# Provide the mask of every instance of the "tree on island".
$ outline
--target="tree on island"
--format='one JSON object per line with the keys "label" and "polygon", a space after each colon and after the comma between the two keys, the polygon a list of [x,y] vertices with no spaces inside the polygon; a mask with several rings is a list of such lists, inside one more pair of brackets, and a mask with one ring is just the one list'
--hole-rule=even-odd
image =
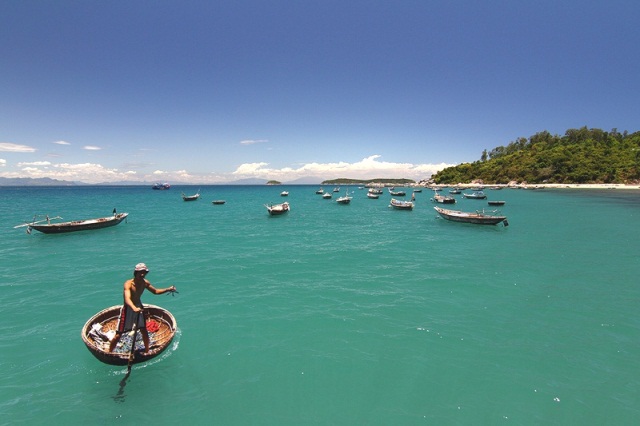
{"label": "tree on island", "polygon": [[616,128],[608,132],[598,129],[589,129],[585,126],[579,129],[568,129],[564,136],[552,135],[547,131],[542,131],[528,138],[521,137],[505,146],[499,146],[489,151],[484,150],[479,161],[446,168],[431,177],[438,184],[453,184],[480,180],[488,184],[506,184],[510,182],[578,184],[597,183],[634,183],[640,181],[640,131],[630,134],[626,131],[619,133]]}

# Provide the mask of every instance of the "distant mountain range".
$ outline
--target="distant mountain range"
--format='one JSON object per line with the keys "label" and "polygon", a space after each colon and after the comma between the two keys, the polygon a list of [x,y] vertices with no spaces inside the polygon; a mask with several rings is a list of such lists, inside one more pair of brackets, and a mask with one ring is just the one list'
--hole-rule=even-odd
{"label": "distant mountain range", "polygon": [[75,186],[86,185],[86,184],[74,182],[59,180],[48,178],[10,178],[0,177],[0,186]]}
{"label": "distant mountain range", "polygon": [[[12,178],[0,177],[0,186],[84,186],[93,185],[81,182],[67,181],[48,178]],[[128,181],[121,181],[117,182],[107,182],[95,184],[97,186],[150,186],[154,184],[150,182]],[[247,178],[221,184],[222,185],[263,185],[267,183],[266,179]],[[287,184],[292,185],[319,184],[323,179],[315,177],[304,177],[288,182],[283,182],[283,186]],[[175,185],[201,185],[198,183],[175,183]]]}

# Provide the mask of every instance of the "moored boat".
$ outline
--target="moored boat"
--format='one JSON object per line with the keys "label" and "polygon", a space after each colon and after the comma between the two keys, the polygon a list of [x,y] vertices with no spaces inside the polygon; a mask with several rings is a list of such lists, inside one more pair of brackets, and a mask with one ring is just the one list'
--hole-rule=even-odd
{"label": "moored boat", "polygon": [[63,219],[59,217],[51,218],[47,217],[45,220],[39,221],[34,220],[33,222],[16,226],[13,228],[23,227],[27,226],[27,233],[31,233],[32,228],[33,229],[46,234],[52,234],[74,232],[78,231],[98,229],[110,227],[117,225],[127,218],[128,213],[116,213],[114,208],[114,214],[111,216],[91,219],[62,222],[50,222],[55,219]]}
{"label": "moored boat", "polygon": [[[146,319],[146,326],[150,341],[150,347],[148,352],[143,352],[142,336],[139,336],[134,343],[128,333],[123,334],[118,345],[113,352],[109,352],[109,343],[115,332],[118,322],[120,311],[122,305],[118,305],[107,308],[94,315],[86,322],[81,331],[81,338],[89,350],[98,360],[111,365],[128,365],[132,351],[132,343],[134,344],[133,351],[134,356],[132,364],[148,361],[162,353],[170,344],[174,337],[177,330],[177,322],[170,312],[158,306],[146,304],[144,308]],[[137,337],[139,333],[133,333]]]}
{"label": "moored boat", "polygon": [[393,190],[395,189],[390,188],[389,191],[390,195],[395,196],[405,196],[406,194],[406,192],[401,190],[397,191]]}
{"label": "moored boat", "polygon": [[390,201],[390,207],[401,210],[412,210],[414,206],[414,203],[410,201],[397,200],[393,198]]}
{"label": "moored boat", "polygon": [[184,201],[194,201],[199,199],[200,195],[199,190],[196,194],[190,195],[186,195],[183,193],[182,192],[182,197]]}
{"label": "moored boat", "polygon": [[171,185],[168,183],[155,183],[152,187],[152,189],[157,190],[166,190],[170,189]]}
{"label": "moored boat", "polygon": [[270,215],[281,215],[289,211],[290,210],[290,206],[288,202],[283,202],[285,203],[277,204],[273,204],[265,205]]}
{"label": "moored boat", "polygon": [[478,211],[474,213],[446,209],[439,207],[434,207],[437,213],[443,218],[451,221],[476,224],[493,225],[503,222],[504,227],[509,225],[506,216],[501,216],[492,214],[488,214],[483,211]]}
{"label": "moored boat", "polygon": [[287,191],[282,191],[280,194],[280,196],[285,197],[289,195],[289,192]]}
{"label": "moored boat", "polygon": [[454,204],[456,203],[456,199],[454,197],[441,195],[436,192],[434,192],[434,196],[430,199],[433,201],[442,204]]}
{"label": "moored boat", "polygon": [[497,200],[493,201],[488,201],[488,205],[495,206],[501,206],[505,204],[505,201],[502,201]]}
{"label": "moored boat", "polygon": [[376,193],[370,191],[368,192],[367,193],[367,197],[373,199],[378,199],[380,195]]}
{"label": "moored boat", "polygon": [[342,196],[336,199],[336,202],[340,204],[349,204],[353,198],[348,195],[348,191],[347,191],[344,196]]}
{"label": "moored boat", "polygon": [[226,201],[224,200],[214,200],[213,199],[212,204],[217,205],[222,205],[226,203]]}
{"label": "moored boat", "polygon": [[465,198],[472,199],[486,199],[487,197],[485,193],[481,190],[479,191],[475,191],[470,194],[468,193],[464,193],[461,195]]}

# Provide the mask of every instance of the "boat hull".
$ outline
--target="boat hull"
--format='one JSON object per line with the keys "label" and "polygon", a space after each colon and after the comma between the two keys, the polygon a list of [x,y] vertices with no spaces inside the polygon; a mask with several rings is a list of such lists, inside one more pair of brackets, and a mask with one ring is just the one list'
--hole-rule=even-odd
{"label": "boat hull", "polygon": [[73,232],[88,230],[100,229],[110,227],[117,225],[127,218],[128,213],[120,213],[114,216],[95,219],[74,221],[70,222],[64,222],[53,224],[33,224],[28,226],[30,228],[46,234],[53,234]]}
{"label": "boat hull", "polygon": [[390,206],[396,209],[401,210],[412,210],[414,206],[413,202],[394,200],[396,199],[391,199],[390,204]]}
{"label": "boat hull", "polygon": [[488,225],[496,225],[504,221],[506,227],[508,224],[506,216],[494,216],[477,213],[469,213],[444,209],[436,207],[434,208],[442,218],[450,221],[475,224]]}
{"label": "boat hull", "polygon": [[269,215],[273,216],[282,215],[286,213],[290,210],[289,204],[286,201],[285,203],[273,205],[265,205],[269,214]]}
{"label": "boat hull", "polygon": [[[81,337],[90,352],[100,361],[112,365],[128,365],[131,351],[130,343],[127,347],[118,348],[113,352],[108,352],[108,341],[99,338],[92,332],[94,324],[100,324],[103,334],[116,329],[121,306],[117,305],[102,310],[89,319],[82,328]],[[147,361],[156,357],[166,350],[174,338],[177,328],[177,322],[170,312],[156,305],[144,305],[148,327],[152,320],[159,325],[155,332],[149,331],[151,347],[147,354],[134,349],[133,364]],[[142,341],[141,335],[137,340]]]}

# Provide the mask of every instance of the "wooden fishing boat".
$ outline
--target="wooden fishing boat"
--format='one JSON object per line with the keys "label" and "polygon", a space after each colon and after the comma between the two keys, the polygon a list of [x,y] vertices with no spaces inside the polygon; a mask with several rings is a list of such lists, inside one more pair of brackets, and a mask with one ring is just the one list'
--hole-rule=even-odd
{"label": "wooden fishing boat", "polygon": [[170,189],[171,185],[168,183],[155,183],[152,187],[152,189],[157,190],[166,190]]}
{"label": "wooden fishing boat", "polygon": [[369,191],[368,193],[367,191],[367,197],[373,199],[379,199],[379,194],[375,193]]}
{"label": "wooden fishing boat", "polygon": [[226,203],[226,201],[224,200],[214,200],[213,199],[212,204],[217,205],[221,205]]}
{"label": "wooden fishing boat", "polygon": [[290,210],[290,206],[288,202],[283,202],[285,203],[277,204],[273,204],[265,205],[270,215],[281,215],[289,211]]}
{"label": "wooden fishing boat", "polygon": [[353,197],[348,196],[348,192],[344,195],[346,196],[342,196],[336,199],[336,202],[340,204],[348,204],[351,202],[352,198]]}
{"label": "wooden fishing boat", "polygon": [[394,191],[396,190],[390,188],[389,191],[390,195],[395,196],[405,196],[406,194],[406,192],[401,190],[397,191]]}
{"label": "wooden fishing boat", "polygon": [[437,203],[444,204],[455,204],[457,200],[453,197],[449,196],[444,196],[437,193],[434,193],[434,195],[431,200]]}
{"label": "wooden fishing boat", "polygon": [[470,194],[468,193],[464,193],[461,195],[465,198],[472,199],[485,199],[487,198],[486,194],[482,191],[475,191]]}
{"label": "wooden fishing boat", "polygon": [[[114,335],[122,305],[117,305],[102,310],[89,319],[82,328],[81,335],[83,341],[91,353],[99,360],[107,364],[116,365],[128,365],[131,352],[132,337],[127,333],[122,334],[120,342],[113,352],[108,352],[110,338]],[[139,363],[147,361],[157,356],[167,349],[174,337],[177,329],[176,320],[170,312],[156,305],[144,305],[144,311],[146,316],[147,329],[150,339],[149,353],[143,353],[144,347],[140,333],[135,333],[137,337],[135,343],[133,363]]]}
{"label": "wooden fishing boat", "polygon": [[434,207],[434,208],[442,218],[452,221],[467,223],[489,225],[495,225],[502,222],[504,226],[508,226],[507,216],[500,216],[492,214],[487,214],[483,211],[477,211],[474,213],[446,209],[439,207]]}
{"label": "wooden fishing boat", "polygon": [[414,203],[410,201],[397,200],[393,198],[392,198],[390,202],[390,207],[401,210],[412,210],[414,206]]}
{"label": "wooden fishing boat", "polygon": [[182,197],[184,201],[194,201],[199,199],[200,195],[199,190],[196,194],[190,195],[186,195],[183,193],[182,192]]}
{"label": "wooden fishing boat", "polygon": [[31,233],[32,228],[33,229],[46,234],[52,234],[72,232],[105,228],[117,225],[127,218],[128,213],[115,213],[111,216],[92,219],[71,221],[67,222],[51,222],[52,220],[61,219],[61,217],[49,218],[39,221],[34,220],[33,222],[15,226],[14,228],[23,227],[27,227],[27,233]]}
{"label": "wooden fishing boat", "polygon": [[502,201],[497,200],[493,201],[488,201],[488,205],[495,206],[501,206],[505,204],[505,201]]}

